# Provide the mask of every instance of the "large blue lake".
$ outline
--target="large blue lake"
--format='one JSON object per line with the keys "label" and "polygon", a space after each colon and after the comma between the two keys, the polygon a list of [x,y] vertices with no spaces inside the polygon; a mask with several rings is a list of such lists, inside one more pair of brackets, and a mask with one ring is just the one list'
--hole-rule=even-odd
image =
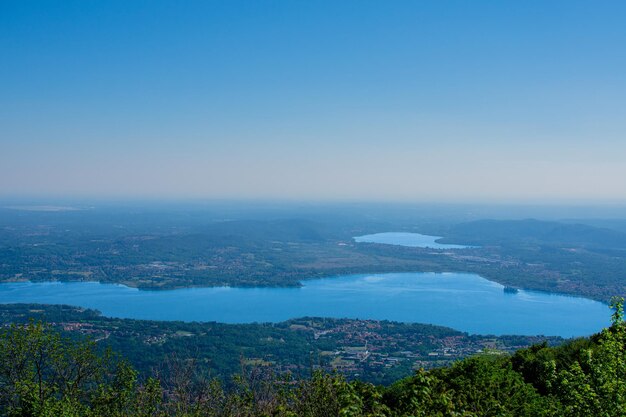
{"label": "large blue lake", "polygon": [[505,293],[502,286],[473,274],[455,273],[392,273],[388,274],[362,274],[306,281],[302,288],[195,288],[166,291],[145,291],[123,286],[90,282],[60,283],[56,282],[40,283],[0,283],[0,303],[29,303],[68,304],[97,309],[107,316],[124,318],[195,321],[216,321],[230,323],[265,322],[277,322],[304,316],[315,316],[341,318],[382,319],[404,322],[428,323],[447,326],[470,333],[491,334],[559,335],[564,337],[589,335],[610,324],[610,311],[606,305],[587,299],[527,291]]}

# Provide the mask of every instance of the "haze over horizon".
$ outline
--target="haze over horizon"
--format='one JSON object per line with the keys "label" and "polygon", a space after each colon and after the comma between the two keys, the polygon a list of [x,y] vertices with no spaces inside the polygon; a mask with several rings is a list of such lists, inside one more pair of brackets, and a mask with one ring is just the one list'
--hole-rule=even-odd
{"label": "haze over horizon", "polygon": [[69,1],[3,1],[0,5],[0,133],[0,196],[62,196],[110,198],[158,198],[410,201],[626,202],[626,3],[617,1],[493,2],[409,2],[341,1],[300,2],[287,0],[263,2]]}

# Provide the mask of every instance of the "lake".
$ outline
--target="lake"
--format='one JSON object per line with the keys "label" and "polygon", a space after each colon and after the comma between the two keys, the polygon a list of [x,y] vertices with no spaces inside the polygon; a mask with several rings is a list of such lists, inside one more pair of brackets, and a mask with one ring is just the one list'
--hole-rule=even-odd
{"label": "lake", "polygon": [[194,288],[160,291],[139,290],[121,285],[86,282],[0,283],[0,303],[25,303],[68,304],[100,310],[104,315],[114,317],[157,320],[216,321],[228,323],[275,322],[306,316],[371,319],[438,324],[471,333],[486,334],[558,335],[565,337],[589,335],[610,324],[610,311],[606,305],[589,299],[521,290],[513,294],[504,292],[502,285],[487,280],[475,274],[457,273],[390,273],[386,274],[360,274],[305,281],[301,288]]}
{"label": "lake", "polygon": [[382,233],[378,233],[354,237],[355,242],[374,243],[387,244],[412,247],[439,249],[456,249],[471,248],[472,246],[449,244],[443,244],[435,242],[442,237],[438,236],[432,236],[415,233],[401,232],[386,232]]}

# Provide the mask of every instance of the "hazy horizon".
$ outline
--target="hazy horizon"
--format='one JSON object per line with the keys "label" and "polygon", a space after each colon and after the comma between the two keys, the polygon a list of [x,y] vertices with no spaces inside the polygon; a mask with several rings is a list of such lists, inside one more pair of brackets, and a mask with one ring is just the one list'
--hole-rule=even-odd
{"label": "hazy horizon", "polygon": [[90,199],[247,200],[520,204],[626,205],[626,24],[626,3],[569,1],[541,2],[376,2],[372,1],[318,2],[271,1],[196,2],[138,1],[85,2],[9,1],[0,4],[0,52],[4,58],[0,71],[0,199]]}

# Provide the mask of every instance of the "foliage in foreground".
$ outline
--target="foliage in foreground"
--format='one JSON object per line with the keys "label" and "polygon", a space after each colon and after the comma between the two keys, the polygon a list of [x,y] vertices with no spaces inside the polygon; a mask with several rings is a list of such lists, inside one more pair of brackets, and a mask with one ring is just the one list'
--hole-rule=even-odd
{"label": "foliage in foreground", "polygon": [[164,371],[144,380],[123,360],[107,351],[101,353],[93,342],[68,340],[41,323],[10,327],[0,334],[0,414],[10,416],[112,416],[311,416],[600,416],[626,416],[626,326],[623,322],[622,300],[614,300],[613,325],[588,339],[579,339],[555,348],[543,344],[519,351],[513,357],[501,355],[480,355],[460,361],[451,366],[428,372],[421,370],[389,387],[383,387],[357,381],[348,381],[340,375],[315,372],[309,379],[299,380],[265,374],[257,369],[245,370],[235,378],[234,388],[225,390],[218,381],[202,378],[194,361],[173,359],[165,365]]}

